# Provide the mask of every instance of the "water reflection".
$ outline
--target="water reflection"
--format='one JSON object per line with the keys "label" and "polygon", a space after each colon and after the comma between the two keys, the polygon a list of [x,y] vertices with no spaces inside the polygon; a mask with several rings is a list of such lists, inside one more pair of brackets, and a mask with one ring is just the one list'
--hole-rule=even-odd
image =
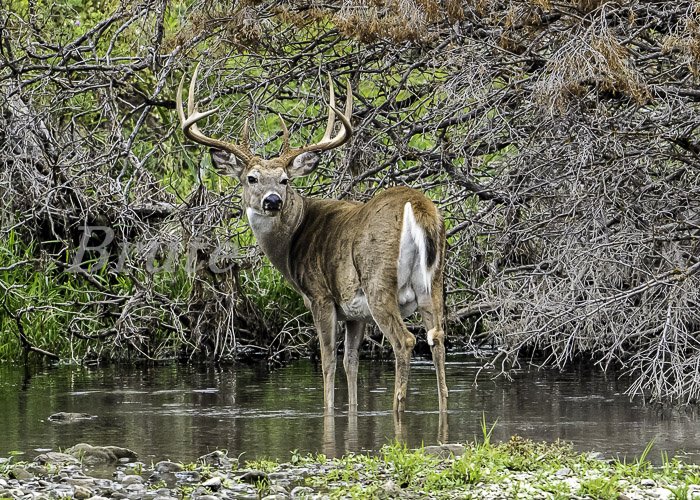
{"label": "water reflection", "polygon": [[[190,460],[218,448],[227,449],[232,456],[289,459],[291,450],[336,456],[351,451],[355,452],[375,450],[397,438],[413,446],[480,439],[482,419],[496,424],[492,439],[504,440],[515,434],[538,440],[571,440],[579,450],[598,450],[608,454],[638,455],[653,438],[656,444],[651,458],[659,458],[661,450],[672,454],[685,450],[691,461],[700,462],[700,431],[694,411],[660,411],[628,400],[623,393],[629,382],[582,370],[566,373],[522,372],[509,381],[482,370],[475,386],[479,364],[468,359],[451,357],[446,365],[450,387],[449,414],[438,413],[432,362],[417,361],[413,364],[406,412],[398,417],[392,409],[393,363],[361,362],[358,384],[358,412],[348,413],[342,370],[338,374],[335,415],[324,416],[320,369],[305,360],[271,373],[263,367],[184,367],[175,365],[135,369],[115,367],[96,369],[59,367],[33,373],[14,366],[0,365],[0,457],[18,449],[31,458],[38,448],[64,449],[79,442],[130,447],[144,460]],[[48,416],[59,411],[95,414],[95,419],[60,425],[47,421]]]}

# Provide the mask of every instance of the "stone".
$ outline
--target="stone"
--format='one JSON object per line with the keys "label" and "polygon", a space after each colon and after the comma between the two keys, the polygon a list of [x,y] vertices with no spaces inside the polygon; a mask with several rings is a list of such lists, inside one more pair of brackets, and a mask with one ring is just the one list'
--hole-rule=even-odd
{"label": "stone", "polygon": [[447,459],[453,456],[458,457],[463,455],[465,451],[465,446],[458,444],[441,444],[443,445],[427,446],[422,449],[426,454],[433,455],[443,459]]}
{"label": "stone", "polygon": [[74,486],[73,498],[80,500],[84,500],[92,497],[94,492],[90,489],[83,486]]}
{"label": "stone", "polygon": [[289,491],[283,486],[279,484],[272,484],[269,488],[269,494],[279,495],[283,495],[285,497],[289,497]]}
{"label": "stone", "polygon": [[57,452],[49,452],[38,455],[34,460],[34,462],[43,465],[54,465],[73,464],[80,465],[80,461],[75,457],[71,455],[63,453]]}
{"label": "stone", "polygon": [[208,454],[201,456],[196,461],[201,464],[213,467],[223,467],[228,468],[233,465],[238,466],[238,459],[230,459],[225,451],[216,450]]}
{"label": "stone", "polygon": [[255,484],[260,481],[265,481],[269,480],[268,474],[263,471],[255,470],[251,470],[246,472],[241,476],[239,478],[240,481],[249,483],[250,484]]}
{"label": "stone", "polygon": [[209,489],[213,491],[217,491],[221,488],[222,484],[221,478],[217,477],[212,477],[202,483],[202,486]]}
{"label": "stone", "polygon": [[128,449],[114,446],[95,446],[85,443],[79,443],[65,451],[66,453],[80,459],[84,463],[91,464],[117,462],[121,459],[135,460],[137,457],[136,453]]}
{"label": "stone", "polygon": [[181,472],[175,473],[175,477],[181,482],[192,483],[199,482],[201,479],[201,474],[196,471],[183,471]]}
{"label": "stone", "polygon": [[171,473],[180,472],[184,470],[184,466],[182,464],[169,461],[160,461],[155,465],[154,470],[159,473]]}
{"label": "stone", "polygon": [[289,478],[290,474],[290,472],[286,471],[278,471],[276,472],[271,472],[267,474],[269,480],[274,481],[281,480],[285,480]]}
{"label": "stone", "polygon": [[401,489],[397,486],[395,482],[391,480],[387,480],[382,486],[382,490],[390,497],[394,497],[400,495]]}
{"label": "stone", "polygon": [[676,498],[676,495],[671,491],[665,488],[659,487],[655,487],[645,493],[654,498],[658,498],[662,500],[670,500]]}
{"label": "stone", "polygon": [[124,486],[128,486],[134,484],[141,484],[145,481],[144,480],[141,476],[135,475],[125,475],[123,479],[121,480],[121,484]]}
{"label": "stone", "polygon": [[640,485],[648,488],[657,486],[656,485],[656,481],[655,481],[652,479],[648,478],[645,478],[640,481]]}
{"label": "stone", "polygon": [[34,474],[33,474],[24,468],[19,466],[15,466],[10,469],[9,474],[8,474],[10,478],[15,479],[22,481],[30,479],[34,477]]}
{"label": "stone", "polygon": [[567,467],[563,467],[555,472],[555,476],[560,477],[567,477],[571,475],[572,474],[572,470],[571,469]]}
{"label": "stone", "polygon": [[49,416],[48,419],[49,421],[57,423],[71,423],[82,420],[90,420],[98,417],[97,416],[84,413],[63,412],[59,412]]}
{"label": "stone", "polygon": [[234,493],[229,493],[228,498],[230,498],[236,500],[259,500],[260,496],[256,494],[258,493],[250,493],[232,492]]}
{"label": "stone", "polygon": [[312,494],[313,494],[314,490],[312,488],[304,486],[298,486],[291,490],[291,498],[294,499],[301,498],[305,498]]}

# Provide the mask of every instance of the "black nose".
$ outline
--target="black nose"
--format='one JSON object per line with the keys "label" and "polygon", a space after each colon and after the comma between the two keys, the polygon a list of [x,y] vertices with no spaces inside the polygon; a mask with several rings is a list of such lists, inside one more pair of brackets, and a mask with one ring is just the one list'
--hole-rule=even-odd
{"label": "black nose", "polygon": [[282,205],[282,200],[279,195],[273,193],[267,196],[263,201],[263,209],[266,210],[277,211],[281,209]]}

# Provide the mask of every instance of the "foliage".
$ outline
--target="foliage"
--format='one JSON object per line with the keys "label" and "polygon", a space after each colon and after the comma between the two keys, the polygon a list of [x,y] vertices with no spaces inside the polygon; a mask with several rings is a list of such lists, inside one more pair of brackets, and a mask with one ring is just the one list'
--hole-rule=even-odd
{"label": "foliage", "polygon": [[[619,461],[602,461],[586,454],[575,453],[570,444],[559,442],[554,443],[534,442],[514,435],[508,442],[494,443],[487,439],[466,444],[462,455],[442,457],[427,449],[408,449],[404,444],[397,442],[384,446],[378,455],[350,455],[339,459],[323,460],[309,456],[298,464],[304,467],[324,466],[324,473],[311,476],[306,479],[306,484],[329,494],[334,499],[360,496],[363,487],[377,497],[412,496],[436,498],[482,498],[486,496],[516,498],[570,498],[575,495],[599,499],[616,498],[623,492],[645,498],[642,480],[649,479],[672,491],[688,491],[690,485],[696,484],[698,466],[683,464],[676,459],[659,466],[631,467]],[[642,456],[639,461],[647,463]]]}
{"label": "foliage", "polygon": [[[263,262],[245,225],[235,184],[212,172],[205,152],[183,140],[173,108],[177,82],[201,61],[201,109],[217,106],[222,110],[203,126],[211,136],[234,138],[246,117],[253,119],[252,149],[261,154],[274,154],[282,144],[276,113],[291,125],[292,141],[298,144],[320,137],[327,73],[336,82],[351,81],[356,99],[353,142],[325,158],[321,175],[298,183],[305,194],[363,200],[391,184],[423,188],[442,207],[450,240],[446,285],[450,341],[472,348],[495,347],[503,367],[516,365],[522,352],[544,353],[544,365],[559,367],[584,356],[604,368],[619,367],[635,376],[628,393],[652,399],[688,403],[700,397],[696,366],[700,358],[698,226],[698,12],[694,2],[515,1],[511,2],[366,2],[354,1],[313,5],[291,2],[238,2],[234,6],[195,0],[144,0],[136,2],[6,2],[0,9],[0,198],[0,267],[3,302],[0,356],[16,359],[24,351],[67,357],[121,357],[125,351],[152,358],[199,355],[223,360],[254,353],[283,358],[304,352],[311,338],[301,300]],[[108,269],[86,266],[66,277],[87,225],[113,228]],[[144,261],[166,262],[171,243],[179,249],[178,266],[198,265],[171,275],[144,271]],[[219,274],[207,269],[210,257],[226,246],[238,249],[223,260],[232,266]],[[119,249],[138,242],[120,267]],[[61,329],[71,332],[73,342],[59,336]]]}

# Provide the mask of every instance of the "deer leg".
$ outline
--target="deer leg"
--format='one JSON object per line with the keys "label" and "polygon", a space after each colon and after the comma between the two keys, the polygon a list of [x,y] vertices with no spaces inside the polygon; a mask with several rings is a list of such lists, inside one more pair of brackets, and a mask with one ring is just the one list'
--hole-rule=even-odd
{"label": "deer leg", "polygon": [[390,340],[395,356],[395,372],[394,411],[403,411],[405,407],[405,402],[407,391],[410,368],[410,360],[415,344],[415,336],[407,330],[400,314],[395,296],[386,293],[386,290],[378,289],[373,294],[371,290],[367,294],[369,307],[373,318],[384,335]]}
{"label": "deer leg", "polygon": [[444,314],[443,309],[442,284],[441,274],[437,272],[433,279],[431,294],[424,297],[419,298],[419,305],[418,309],[420,313],[425,327],[427,331],[427,336],[432,355],[434,365],[436,370],[439,405],[439,412],[447,412],[447,404],[448,392],[445,374],[445,358],[444,331],[442,327]]}
{"label": "deer leg", "polygon": [[334,407],[334,384],[336,365],[336,315],[335,308],[332,302],[325,302],[323,303],[311,303],[311,309],[313,318],[320,345],[324,392],[324,409],[327,414],[333,413]]}
{"label": "deer leg", "polygon": [[354,412],[357,410],[357,379],[359,356],[359,348],[364,338],[364,329],[365,323],[360,321],[346,321],[345,347],[343,363],[346,374],[348,387],[348,399],[349,411]]}

